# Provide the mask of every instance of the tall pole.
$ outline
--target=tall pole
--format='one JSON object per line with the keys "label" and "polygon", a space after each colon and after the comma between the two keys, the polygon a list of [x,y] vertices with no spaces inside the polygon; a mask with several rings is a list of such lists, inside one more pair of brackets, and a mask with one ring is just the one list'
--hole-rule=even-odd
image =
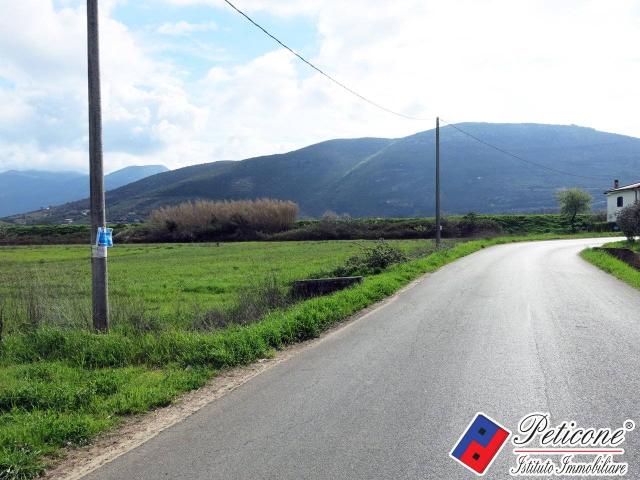
{"label": "tall pole", "polygon": [[436,221],[436,245],[439,246],[441,242],[441,218],[440,195],[440,137],[439,116],[436,119],[436,141],[435,164],[435,180],[436,184],[435,189]]}
{"label": "tall pole", "polygon": [[96,244],[98,227],[106,227],[103,169],[102,132],[100,78],[99,43],[98,14],[98,0],[87,0],[88,66],[89,133],[90,188],[91,237],[92,293],[92,315],[94,329],[105,333],[108,329],[108,295],[107,272],[107,248]]}

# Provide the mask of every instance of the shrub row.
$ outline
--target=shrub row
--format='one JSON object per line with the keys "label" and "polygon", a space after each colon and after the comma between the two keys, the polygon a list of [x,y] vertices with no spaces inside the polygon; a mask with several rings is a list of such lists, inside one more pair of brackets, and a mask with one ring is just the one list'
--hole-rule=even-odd
{"label": "shrub row", "polygon": [[[327,215],[320,220],[305,220],[294,222],[297,209],[294,203],[269,200],[261,200],[253,202],[203,202],[189,203],[156,211],[148,223],[137,225],[115,225],[116,243],[134,243],[188,241],[303,240],[398,239],[434,238],[435,234],[435,221],[431,218],[395,219],[391,218],[357,219]],[[565,233],[570,231],[570,226],[564,216],[552,214],[500,215],[471,214],[443,218],[443,238],[489,237],[503,234],[517,235],[545,233]],[[0,245],[75,243],[88,243],[90,234],[88,225],[60,225],[8,226],[0,226]],[[606,232],[612,230],[612,224],[606,222],[604,214],[578,215],[575,224],[576,230],[583,232]]]}
{"label": "shrub row", "polygon": [[[413,239],[434,238],[436,231],[435,221],[431,219],[364,219],[336,218],[328,217],[318,221],[306,222],[291,230],[269,236],[267,240],[341,240],[364,239]],[[499,235],[504,232],[499,223],[492,219],[472,214],[459,218],[448,218],[442,220],[442,237],[447,238],[489,237]]]}
{"label": "shrub row", "polygon": [[[0,245],[50,245],[59,244],[88,244],[90,241],[90,225],[84,224],[66,225],[54,225],[50,224],[36,225],[24,225],[2,224],[0,227]],[[126,225],[121,224],[109,225],[117,231],[125,229]]]}

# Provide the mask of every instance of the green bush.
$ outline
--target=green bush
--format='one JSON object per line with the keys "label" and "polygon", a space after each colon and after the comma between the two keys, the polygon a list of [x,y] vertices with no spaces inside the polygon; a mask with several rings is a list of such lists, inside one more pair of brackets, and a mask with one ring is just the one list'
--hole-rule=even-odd
{"label": "green bush", "polygon": [[383,241],[381,241],[372,246],[366,246],[362,248],[360,253],[349,258],[344,265],[336,269],[331,273],[336,276],[373,275],[381,272],[391,265],[407,261],[407,256],[399,249]]}
{"label": "green bush", "polygon": [[634,241],[636,236],[640,235],[640,202],[636,202],[623,208],[619,211],[616,218],[616,222],[621,231],[622,231],[629,241]]}

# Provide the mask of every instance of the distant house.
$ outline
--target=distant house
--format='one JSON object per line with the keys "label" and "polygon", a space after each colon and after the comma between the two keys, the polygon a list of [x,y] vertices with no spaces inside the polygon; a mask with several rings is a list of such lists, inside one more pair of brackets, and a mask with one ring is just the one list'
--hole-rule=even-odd
{"label": "distant house", "polygon": [[635,202],[640,200],[640,183],[632,184],[620,187],[618,180],[614,180],[614,188],[605,192],[607,199],[607,222],[615,222],[617,215],[621,208],[632,204]]}

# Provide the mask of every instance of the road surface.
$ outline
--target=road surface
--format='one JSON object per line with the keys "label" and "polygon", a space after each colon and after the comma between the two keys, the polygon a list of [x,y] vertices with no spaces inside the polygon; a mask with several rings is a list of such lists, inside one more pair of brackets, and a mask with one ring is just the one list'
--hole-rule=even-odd
{"label": "road surface", "polygon": [[[530,412],[549,412],[553,424],[572,419],[582,426],[619,428],[626,419],[640,420],[640,293],[582,260],[578,254],[584,247],[604,243],[596,238],[511,244],[488,248],[449,265],[428,276],[383,307],[332,334],[312,348],[272,368],[139,447],[85,477],[92,480],[122,479],[151,480],[165,479],[466,479],[475,477],[447,455],[476,412],[482,411],[514,431],[520,418]],[[630,464],[628,478],[640,478],[640,428],[628,434],[623,459]],[[508,469],[516,464],[512,446],[507,444],[484,478],[509,478]]]}

